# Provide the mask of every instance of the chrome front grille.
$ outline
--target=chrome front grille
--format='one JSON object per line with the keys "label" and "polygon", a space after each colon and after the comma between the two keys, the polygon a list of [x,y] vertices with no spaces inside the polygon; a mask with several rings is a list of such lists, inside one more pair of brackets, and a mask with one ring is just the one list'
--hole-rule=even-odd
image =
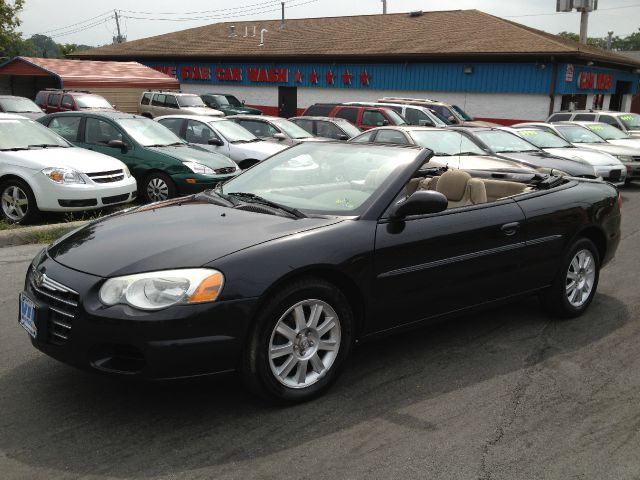
{"label": "chrome front grille", "polygon": [[29,276],[29,284],[31,292],[35,295],[40,302],[48,305],[48,316],[47,335],[46,340],[50,343],[60,345],[66,342],[70,338],[74,319],[76,317],[79,303],[79,294],[68,287],[50,278],[44,274],[30,267]]}
{"label": "chrome front grille", "polygon": [[96,183],[110,183],[120,181],[124,179],[124,171],[120,169],[121,170],[117,170],[101,172],[87,173],[87,175],[90,179]]}

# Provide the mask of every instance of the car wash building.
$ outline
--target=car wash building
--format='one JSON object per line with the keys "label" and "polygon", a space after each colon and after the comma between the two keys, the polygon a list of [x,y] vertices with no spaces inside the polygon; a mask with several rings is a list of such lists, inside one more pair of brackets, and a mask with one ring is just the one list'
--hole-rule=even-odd
{"label": "car wash building", "polygon": [[430,98],[456,104],[478,118],[507,124],[519,121],[544,119],[553,111],[570,108],[598,108],[628,111],[640,79],[640,61],[568,40],[475,10],[400,13],[398,14],[220,23],[73,54],[76,59],[137,61],[176,78],[183,91],[197,93],[223,93],[232,94],[267,113],[286,117],[298,114],[310,105],[319,102],[374,101],[386,96]]}

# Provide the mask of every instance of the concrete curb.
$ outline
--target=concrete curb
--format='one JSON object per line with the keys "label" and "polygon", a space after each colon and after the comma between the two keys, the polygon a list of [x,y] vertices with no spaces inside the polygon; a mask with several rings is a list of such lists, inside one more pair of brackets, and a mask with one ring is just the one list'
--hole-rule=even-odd
{"label": "concrete curb", "polygon": [[58,237],[74,229],[89,223],[89,221],[77,221],[73,222],[35,226],[23,227],[5,230],[0,231],[0,248],[9,247],[20,245],[36,243],[42,243],[44,235],[54,235]]}

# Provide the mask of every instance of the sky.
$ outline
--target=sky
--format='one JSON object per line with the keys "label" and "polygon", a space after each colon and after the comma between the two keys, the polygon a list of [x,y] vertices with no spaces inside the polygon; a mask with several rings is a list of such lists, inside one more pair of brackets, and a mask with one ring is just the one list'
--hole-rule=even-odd
{"label": "sky", "polygon": [[[20,16],[22,23],[20,30],[25,38],[37,33],[49,35],[58,43],[72,43],[96,46],[112,43],[112,38],[116,33],[116,24],[113,11],[118,9],[122,34],[132,40],[225,21],[242,21],[280,18],[280,0],[239,0],[233,3],[226,0],[187,0],[180,2],[165,0],[58,0],[26,0],[24,9]],[[388,13],[441,10],[476,9],[552,33],[564,31],[579,32],[580,13],[555,13],[556,0],[430,0],[387,0]],[[614,35],[622,37],[639,30],[640,24],[640,0],[599,0],[598,9],[589,16],[589,36],[605,37],[610,30],[614,31]],[[382,13],[382,0],[361,0],[346,2],[342,0],[285,0],[286,18],[297,18],[373,14]]]}

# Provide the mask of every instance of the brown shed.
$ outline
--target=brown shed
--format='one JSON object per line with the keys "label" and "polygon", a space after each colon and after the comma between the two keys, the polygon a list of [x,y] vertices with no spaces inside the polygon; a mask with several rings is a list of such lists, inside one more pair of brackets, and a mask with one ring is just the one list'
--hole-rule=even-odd
{"label": "brown shed", "polygon": [[16,57],[0,65],[0,93],[23,96],[33,99],[38,91],[47,88],[61,88],[67,90],[76,90],[89,91],[103,96],[120,110],[133,113],[137,112],[137,102],[142,92],[149,89],[162,90],[179,90],[179,82],[174,78],[136,62],[98,61],[20,57]]}

